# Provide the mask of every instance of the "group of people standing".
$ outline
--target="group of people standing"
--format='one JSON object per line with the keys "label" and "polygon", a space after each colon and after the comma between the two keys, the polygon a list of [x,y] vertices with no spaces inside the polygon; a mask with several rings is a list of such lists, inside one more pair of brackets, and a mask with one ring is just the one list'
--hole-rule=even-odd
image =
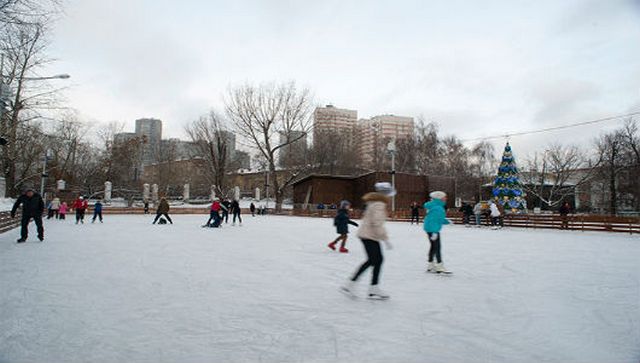
{"label": "group of people standing", "polygon": [[482,202],[477,202],[473,207],[468,203],[463,203],[459,210],[459,211],[463,213],[463,224],[468,227],[471,226],[472,218],[477,227],[481,227],[483,216],[489,221],[494,229],[502,228],[504,225],[503,221],[504,209],[502,205],[492,200],[488,201],[488,207],[485,207]]}
{"label": "group of people standing", "polygon": [[[42,219],[46,209],[46,219],[66,220],[66,214],[71,209],[75,211],[76,219],[76,224],[84,223],[85,212],[88,208],[88,202],[83,196],[79,196],[70,206],[64,201],[57,197],[54,198],[45,205],[44,201],[41,195],[31,188],[26,188],[21,196],[18,197],[11,210],[11,217],[15,218],[18,209],[22,205],[21,228],[21,235],[17,242],[20,243],[26,242],[28,235],[28,225],[32,219],[36,225],[38,239],[44,242],[44,229]],[[103,223],[102,210],[103,205],[99,199],[94,204],[94,213],[92,223],[98,219]]]}
{"label": "group of people standing", "polygon": [[[365,205],[360,224],[352,221],[349,217],[350,202],[342,201],[333,222],[339,236],[328,245],[334,251],[337,243],[341,241],[340,252],[347,253],[346,244],[349,224],[359,227],[357,234],[363,245],[367,255],[367,260],[360,265],[355,272],[339,290],[351,297],[355,297],[355,285],[360,276],[371,267],[373,271],[367,297],[371,299],[387,300],[390,296],[379,288],[379,282],[381,269],[384,259],[381,244],[385,244],[387,250],[392,248],[385,226],[388,206],[396,191],[389,182],[379,182],[374,185],[375,191],[364,195],[362,199]],[[446,217],[445,208],[447,197],[446,193],[439,191],[435,191],[429,194],[431,199],[422,206],[428,212],[423,224],[423,228],[430,245],[427,261],[427,272],[449,274],[450,272],[444,268],[441,253],[441,232],[442,226],[451,223]]]}
{"label": "group of people standing", "polygon": [[[221,227],[222,222],[228,223],[229,213],[233,215],[232,224],[235,225],[237,219],[240,225],[242,224],[241,209],[239,202],[235,199],[231,201],[225,199],[221,201],[219,198],[215,198],[211,205],[209,219],[203,227],[210,227],[217,228]],[[253,216],[255,212],[255,205],[251,211]]]}

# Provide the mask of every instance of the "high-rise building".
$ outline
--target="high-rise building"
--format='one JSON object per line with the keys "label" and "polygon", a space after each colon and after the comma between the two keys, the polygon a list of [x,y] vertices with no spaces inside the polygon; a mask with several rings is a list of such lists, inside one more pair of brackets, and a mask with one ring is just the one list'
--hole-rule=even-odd
{"label": "high-rise building", "polygon": [[302,131],[290,131],[288,135],[280,132],[279,139],[280,144],[288,143],[287,136],[292,142],[285,146],[279,149],[278,160],[279,165],[283,167],[298,165],[303,162],[307,151],[307,133]]}
{"label": "high-rise building", "polygon": [[328,105],[325,107],[317,107],[314,112],[314,142],[318,142],[321,138],[322,133],[331,132],[338,132],[350,137],[355,129],[357,121],[357,111],[337,108],[332,105]]}
{"label": "high-rise building", "polygon": [[370,168],[376,168],[380,167],[385,155],[387,145],[392,139],[399,140],[409,138],[413,135],[414,129],[414,121],[412,117],[390,115],[375,116],[370,119],[362,119],[358,121],[359,149],[359,153],[362,159],[363,166]]}
{"label": "high-rise building", "polygon": [[162,134],[162,121],[157,119],[150,118],[136,119],[135,126],[135,133],[140,137],[142,137],[144,142],[142,160],[143,165],[148,165],[158,161],[158,157],[161,144]]}

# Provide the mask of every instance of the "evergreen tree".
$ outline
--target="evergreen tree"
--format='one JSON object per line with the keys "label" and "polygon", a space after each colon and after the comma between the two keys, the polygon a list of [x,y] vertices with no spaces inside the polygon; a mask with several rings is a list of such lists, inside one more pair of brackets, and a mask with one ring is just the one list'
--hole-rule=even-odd
{"label": "evergreen tree", "polygon": [[493,195],[495,201],[504,207],[505,212],[518,213],[526,212],[526,193],[523,192],[522,186],[518,177],[518,170],[512,152],[511,147],[507,141],[497,175],[494,180]]}

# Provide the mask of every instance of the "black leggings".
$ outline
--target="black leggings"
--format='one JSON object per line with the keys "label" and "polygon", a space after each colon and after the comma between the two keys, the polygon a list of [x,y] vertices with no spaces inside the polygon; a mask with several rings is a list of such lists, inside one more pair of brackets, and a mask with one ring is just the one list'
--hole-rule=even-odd
{"label": "black leggings", "polygon": [[240,211],[234,211],[233,214],[233,223],[235,223],[236,219],[236,215],[239,221],[239,223],[242,223],[242,219],[240,213]]}
{"label": "black leggings", "polygon": [[[441,250],[440,233],[434,233],[428,232],[427,234],[429,238],[430,246],[428,262],[433,262],[435,256],[436,259],[438,263],[442,263],[441,254]],[[434,234],[438,237],[434,240],[431,239],[431,238]]]}
{"label": "black leggings", "polygon": [[412,214],[411,218],[411,222],[413,225],[414,219],[416,224],[419,224],[419,214]]}
{"label": "black leggings", "polygon": [[352,278],[351,281],[356,281],[361,274],[365,271],[371,266],[373,266],[373,273],[372,278],[371,285],[377,285],[378,283],[381,266],[383,262],[383,258],[379,242],[377,241],[366,239],[361,239],[366,251],[368,257],[367,261],[363,263]]}
{"label": "black leggings", "polygon": [[171,219],[167,213],[157,213],[157,214],[153,222],[155,224],[162,215],[172,224],[172,220]]}
{"label": "black leggings", "polygon": [[44,231],[42,217],[41,215],[37,216],[33,216],[23,215],[21,221],[21,238],[26,240],[28,235],[28,225],[31,219],[33,219],[36,225],[37,229],[38,237],[43,239],[44,235]]}

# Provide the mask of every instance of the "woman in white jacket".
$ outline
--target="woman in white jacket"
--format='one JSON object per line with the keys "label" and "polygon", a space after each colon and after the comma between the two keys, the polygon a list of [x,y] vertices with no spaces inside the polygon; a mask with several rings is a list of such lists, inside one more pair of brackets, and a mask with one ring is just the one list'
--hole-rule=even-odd
{"label": "woman in white jacket", "polygon": [[361,240],[365,248],[368,258],[359,268],[349,281],[340,290],[350,296],[354,296],[354,289],[355,283],[361,274],[365,272],[369,267],[373,267],[373,273],[368,295],[369,299],[388,299],[389,295],[381,291],[378,287],[379,278],[383,257],[380,242],[384,242],[388,244],[388,236],[384,225],[387,217],[387,207],[391,198],[396,192],[390,183],[385,182],[375,183],[375,188],[376,192],[366,194],[363,199],[366,205],[357,235]]}
{"label": "woman in white jacket", "polygon": [[491,217],[493,229],[497,229],[498,225],[502,226],[502,224],[500,220],[501,218],[501,213],[497,205],[494,201],[491,201],[490,206]]}

